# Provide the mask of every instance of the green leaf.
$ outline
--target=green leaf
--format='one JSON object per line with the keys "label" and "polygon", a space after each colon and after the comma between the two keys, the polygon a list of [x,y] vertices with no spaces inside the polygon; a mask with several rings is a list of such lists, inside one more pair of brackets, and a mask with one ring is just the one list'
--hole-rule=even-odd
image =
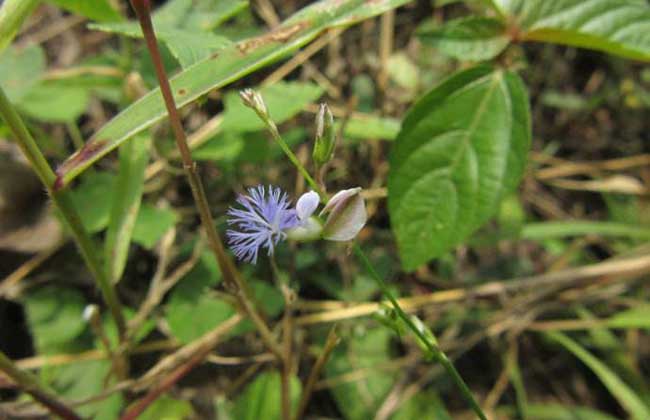
{"label": "green leaf", "polygon": [[132,235],[132,240],[142,246],[148,249],[152,249],[163,235],[177,223],[178,219],[177,213],[170,209],[160,209],[148,204],[144,203],[139,210]]}
{"label": "green leaf", "polygon": [[175,399],[165,396],[159,398],[144,411],[138,418],[140,420],[174,420],[192,418],[194,413],[192,405],[189,401]]}
{"label": "green leaf", "polygon": [[503,22],[495,18],[477,17],[469,17],[449,21],[441,25],[431,20],[425,22],[419,26],[416,33],[423,42],[439,49],[440,52],[450,57],[465,61],[480,61],[492,59],[504,50],[510,42],[510,37]]}
{"label": "green leaf", "polygon": [[[169,49],[172,54],[178,61],[182,68],[186,68],[199,61],[209,56],[216,50],[231,44],[231,41],[224,37],[210,33],[178,29],[173,27],[162,25],[156,25],[156,35]],[[105,32],[120,33],[131,37],[138,38],[143,37],[139,26],[135,23],[108,23],[102,24],[89,25],[90,29],[100,30]]]}
{"label": "green leaf", "polygon": [[82,333],[86,325],[83,319],[84,300],[81,294],[75,290],[67,288],[48,286],[27,295],[25,299],[27,317],[31,332],[35,340],[36,347],[39,353],[56,353],[71,342]]}
{"label": "green leaf", "polygon": [[[243,40],[234,45],[221,49],[217,55],[200,61],[172,78],[171,85],[178,106],[186,105],[212,90],[225,86],[296,51],[326,30],[333,27],[347,26],[397,7],[410,0],[378,0],[371,2],[360,0],[325,0],[310,5],[295,14],[272,32],[254,38]],[[91,138],[84,149],[72,155],[57,171],[61,185],[66,185],[88,167],[132,136],[166,117],[167,113],[159,90],[156,89],[143,97],[110,121]]]}
{"label": "green leaf", "polygon": [[553,331],[544,334],[564,347],[591,369],[596,376],[600,379],[603,384],[625,409],[632,418],[640,420],[650,418],[650,408],[646,406],[636,393],[615,374],[610,368],[568,336],[559,332]]}
{"label": "green leaf", "polygon": [[9,99],[14,103],[19,101],[33,89],[38,83],[46,67],[45,60],[45,55],[41,47],[37,45],[33,45],[19,50],[11,46],[0,54],[0,85],[5,91]]}
{"label": "green leaf", "polygon": [[25,19],[29,16],[34,8],[39,2],[39,0],[5,0],[0,3],[0,53],[10,44],[20,28]]}
{"label": "green leaf", "polygon": [[[229,40],[222,36],[218,36],[204,29],[192,27],[186,23],[188,17],[192,16],[194,25],[201,23],[195,19],[199,11],[192,13],[193,5],[191,0],[173,0],[168,2],[154,13],[152,18],[157,37],[167,46],[172,54],[184,68],[188,67],[200,60],[207,57],[218,49],[231,44]],[[117,33],[136,38],[143,38],[139,23],[135,21],[123,22],[88,25],[92,29],[113,33]],[[205,2],[202,9],[206,9]]]}
{"label": "green leaf", "polygon": [[[323,89],[316,84],[299,82],[279,82],[273,85],[262,87],[259,91],[263,98],[274,122],[279,124],[296,115],[308,105],[316,100],[322,95]],[[258,116],[243,104],[238,92],[227,93],[224,99],[225,108],[222,131],[247,132],[263,130],[265,125]]]}
{"label": "green leaf", "polygon": [[409,110],[391,153],[388,183],[388,203],[392,227],[395,233],[404,267],[410,271],[432,258],[442,255],[460,243],[482,225],[496,212],[501,197],[516,186],[523,172],[531,139],[528,97],[518,75],[486,66],[480,66],[456,74],[428,93]]}
{"label": "green leaf", "polygon": [[66,10],[86,17],[92,20],[103,22],[117,21],[122,20],[122,16],[113,8],[108,0],[95,0],[91,1],[85,0],[49,0],[54,4]]}
{"label": "green leaf", "polygon": [[285,301],[281,292],[275,287],[263,281],[255,281],[250,281],[250,283],[254,298],[258,303],[258,307],[263,310],[265,315],[272,318],[280,314],[284,308]]}
{"label": "green leaf", "polygon": [[17,104],[20,110],[26,114],[36,119],[46,122],[73,122],[85,112],[89,101],[89,93],[87,88],[70,86],[57,82],[52,82],[46,81],[34,86]]}
{"label": "green leaf", "polygon": [[359,334],[344,341],[347,345],[336,348],[326,366],[326,374],[328,378],[349,373],[355,369],[369,368],[368,375],[357,381],[343,383],[332,388],[332,392],[339,408],[347,420],[365,420],[375,415],[377,410],[382,403],[392,387],[396,377],[396,373],[392,371],[382,371],[373,368],[390,360],[389,350],[389,342],[393,332],[385,328],[375,328],[357,332]]}
{"label": "green leaf", "polygon": [[167,314],[166,319],[172,333],[176,339],[183,343],[188,343],[198,338],[212,330],[232,316],[235,312],[232,306],[224,301],[208,295],[205,292],[194,301],[192,301],[182,298],[175,292],[167,305]]}
{"label": "green leaf", "polygon": [[145,177],[145,171],[149,158],[149,147],[152,140],[147,136],[139,136],[134,140],[124,144],[119,151],[119,169],[112,196],[112,204],[105,241],[105,257],[107,274],[110,281],[116,283],[121,279],[126,263],[130,244],[140,206]]}
{"label": "green leaf", "polygon": [[[255,380],[246,387],[243,392],[236,400],[233,409],[233,419],[242,420],[256,420],[260,419],[269,420],[282,420],[281,405],[281,380],[280,375],[276,372],[264,372],[256,377]],[[299,380],[296,376],[291,376],[290,381],[290,399],[293,410],[296,409],[300,397],[301,389],[301,385]]]}
{"label": "green leaf", "polygon": [[208,289],[220,281],[221,277],[212,254],[206,251],[192,271],[186,275],[172,291],[166,307],[166,319],[174,336],[181,342],[186,343],[198,338],[213,329],[234,314],[234,309],[229,303],[210,294]]}
{"label": "green leaf", "polygon": [[99,232],[107,226],[109,220],[111,207],[114,178],[112,174],[105,172],[89,173],[82,181],[78,188],[73,191],[71,195],[75,206],[82,220],[85,229],[91,233]]}
{"label": "green leaf", "polygon": [[237,133],[227,132],[223,133],[220,133],[215,136],[197,149],[192,152],[192,157],[197,160],[224,161],[231,161],[237,158],[244,149],[244,140],[242,136]]}
{"label": "green leaf", "polygon": [[[69,364],[61,366],[51,367],[52,371],[49,375],[52,375],[54,380],[53,387],[58,394],[70,400],[76,400],[85,399],[96,395],[104,390],[104,382],[111,371],[111,363],[107,360],[91,360],[89,361],[78,361],[73,364]],[[118,417],[123,403],[121,395],[118,392],[109,398],[90,404],[85,404],[77,410],[79,413],[89,418],[110,420]]]}
{"label": "green leaf", "polygon": [[518,40],[556,43],[598,50],[624,57],[646,61],[650,61],[650,5],[645,1],[631,0],[493,0],[493,2],[507,20],[512,22]]}
{"label": "green leaf", "polygon": [[195,28],[203,30],[213,30],[222,23],[236,15],[248,7],[248,0],[221,0],[217,2],[213,0],[199,0],[194,5],[194,7],[186,19],[183,26]]}
{"label": "green leaf", "polygon": [[617,313],[605,321],[605,325],[610,328],[650,328],[650,304],[641,304],[624,311]]}

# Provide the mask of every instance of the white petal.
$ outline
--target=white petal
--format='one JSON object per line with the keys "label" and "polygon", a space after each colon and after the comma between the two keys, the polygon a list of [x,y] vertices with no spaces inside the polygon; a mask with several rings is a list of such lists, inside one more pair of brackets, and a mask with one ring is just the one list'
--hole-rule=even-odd
{"label": "white petal", "polygon": [[303,221],[307,220],[314,212],[318,206],[320,199],[318,194],[313,191],[309,191],[301,196],[298,200],[296,206],[296,210],[298,218]]}

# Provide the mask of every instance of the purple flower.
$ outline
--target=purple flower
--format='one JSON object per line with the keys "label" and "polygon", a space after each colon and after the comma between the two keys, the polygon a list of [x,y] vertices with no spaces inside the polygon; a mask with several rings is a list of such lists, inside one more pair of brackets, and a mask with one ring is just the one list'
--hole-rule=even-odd
{"label": "purple flower", "polygon": [[296,210],[291,208],[286,194],[281,189],[276,187],[259,185],[248,190],[249,195],[240,195],[236,201],[244,208],[237,208],[231,207],[228,212],[229,218],[227,223],[234,228],[227,231],[228,243],[238,259],[256,264],[259,249],[263,247],[267,249],[267,255],[272,255],[275,247],[280,241],[286,239],[286,230],[296,227],[300,224]]}

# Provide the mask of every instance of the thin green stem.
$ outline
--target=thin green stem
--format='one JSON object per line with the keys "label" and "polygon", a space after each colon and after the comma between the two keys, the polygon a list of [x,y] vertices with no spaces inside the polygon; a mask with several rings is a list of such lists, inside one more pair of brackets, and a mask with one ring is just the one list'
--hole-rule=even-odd
{"label": "thin green stem", "polygon": [[307,170],[290,148],[279,133],[276,124],[269,118],[262,118],[262,119],[266,125],[272,137],[278,144],[282,150],[313,190],[319,194],[322,202],[327,202],[327,196],[320,186],[311,176]]}
{"label": "thin green stem", "polygon": [[435,342],[425,335],[421,329],[417,327],[411,318],[403,310],[400,306],[397,300],[390,291],[383,279],[379,275],[359,245],[356,242],[353,247],[355,253],[366,269],[379,286],[383,294],[391,303],[394,309],[400,318],[426,347],[429,352],[445,369],[452,378],[471,407],[481,420],[486,420],[486,417],[473,395],[471,391],[455,368],[453,364]]}
{"label": "thin green stem", "polygon": [[59,211],[76,242],[84,260],[96,281],[115,321],[121,338],[125,337],[126,327],[121,304],[102,267],[98,251],[82,223],[81,219],[67,190],[54,188],[56,176],[20,117],[8,99],[3,89],[0,86],[0,115],[7,124],[14,135],[16,141],[23,153],[46,188],[56,207]]}
{"label": "thin green stem", "polygon": [[0,351],[0,369],[8,375],[23,391],[27,393],[50,410],[52,414],[67,420],[78,420],[82,418],[74,412],[74,411],[56,397],[52,392],[41,385],[36,377],[29,373],[18,368],[4,353]]}

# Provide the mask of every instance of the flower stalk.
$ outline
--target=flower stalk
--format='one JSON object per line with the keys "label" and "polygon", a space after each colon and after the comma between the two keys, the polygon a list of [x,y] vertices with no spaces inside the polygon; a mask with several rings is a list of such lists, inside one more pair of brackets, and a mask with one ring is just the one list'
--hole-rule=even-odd
{"label": "flower stalk", "polygon": [[313,190],[318,193],[321,202],[325,203],[327,199],[325,192],[311,176],[304,166],[300,162],[289,146],[281,136],[275,123],[271,118],[260,94],[250,89],[247,89],[239,93],[245,105],[253,109],[260,119],[266,126],[274,141],[279,145],[282,150]]}
{"label": "flower stalk", "polygon": [[56,176],[20,117],[5,94],[4,90],[0,86],[0,114],[11,130],[19,147],[30,163],[33,169],[45,187],[55,206],[60,212],[64,221],[72,235],[84,260],[102,293],[104,299],[116,324],[121,340],[126,336],[126,325],[121,304],[113,287],[110,283],[102,267],[99,253],[86,230],[67,190],[55,188]]}
{"label": "flower stalk", "polygon": [[226,284],[231,290],[237,299],[245,313],[251,318],[267,347],[278,359],[282,361],[282,352],[280,347],[269,328],[255,308],[249,295],[248,288],[236,267],[225,251],[224,246],[217,232],[209,207],[208,201],[201,181],[198,175],[195,162],[193,161],[187,139],[163,64],[151,18],[151,8],[149,0],[131,0],[131,4],[136,12],[156,73],[164,101],[188,182],[191,188],[194,200],[197,207],[202,225],[206,233],[209,245],[216,259]]}
{"label": "flower stalk", "polygon": [[[433,334],[429,336],[419,327],[414,322],[403,310],[383,280],[376,271],[364,252],[358,244],[354,242],[353,249],[356,255],[372,278],[376,282],[385,298],[390,302],[398,316],[415,335],[420,343],[425,347],[429,356],[441,364],[454,381],[472,409],[481,420],[488,420],[473,395],[471,391],[451,362],[438,345]],[[336,208],[338,204],[336,201],[344,202],[360,192],[355,189],[345,190],[340,192],[329,200],[323,191],[310,176],[304,166],[300,163],[279,134],[276,125],[271,119],[260,95],[248,89],[241,94],[245,104],[250,97],[247,105],[255,110],[258,115],[266,125],[274,139],[310,185],[319,195],[326,209]],[[323,131],[319,126],[317,131]],[[330,156],[333,150],[329,150]],[[365,223],[364,219],[361,228]]]}

